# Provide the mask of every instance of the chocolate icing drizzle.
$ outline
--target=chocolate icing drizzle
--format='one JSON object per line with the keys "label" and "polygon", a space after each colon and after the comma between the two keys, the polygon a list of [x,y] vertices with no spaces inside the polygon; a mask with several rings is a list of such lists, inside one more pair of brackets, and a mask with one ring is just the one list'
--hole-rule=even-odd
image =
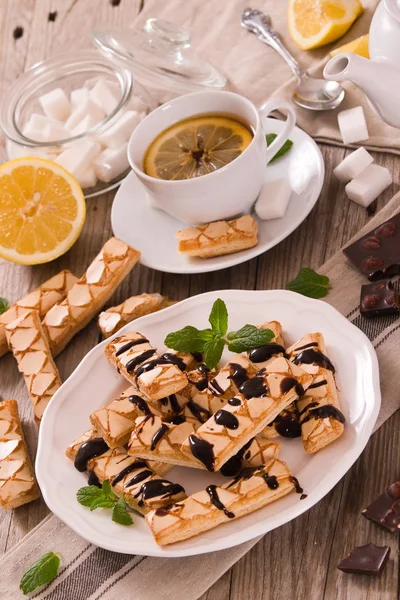
{"label": "chocolate icing drizzle", "polygon": [[183,359],[172,353],[167,353],[162,354],[160,358],[166,360],[170,363],[176,365],[181,371],[185,371],[186,367],[186,364]]}
{"label": "chocolate icing drizzle", "polygon": [[204,423],[211,417],[211,413],[200,405],[192,400],[190,400],[186,405],[186,406],[190,411],[196,419],[202,423]]}
{"label": "chocolate icing drizzle", "polygon": [[142,363],[147,360],[156,353],[155,349],[149,349],[144,352],[138,355],[130,360],[126,363],[125,367],[128,373],[131,373],[136,367]]}
{"label": "chocolate icing drizzle", "polygon": [[296,393],[299,397],[303,395],[304,391],[303,387],[295,378],[291,377],[285,377],[281,382],[280,387],[282,395],[287,393],[293,388],[295,388]]}
{"label": "chocolate icing drizzle", "polygon": [[125,476],[134,471],[143,468],[147,468],[148,466],[147,462],[139,459],[140,460],[136,460],[132,463],[123,469],[122,468],[121,472],[116,475],[112,481],[111,486],[114,486],[122,480]]}
{"label": "chocolate icing drizzle", "polygon": [[234,414],[222,409],[220,409],[215,413],[214,418],[215,422],[219,425],[226,427],[228,429],[237,429],[239,426],[239,422],[237,418]]}
{"label": "chocolate icing drizzle", "polygon": [[346,420],[342,412],[333,405],[328,404],[319,406],[310,410],[301,421],[301,425],[311,419],[317,419],[332,418],[344,424]]}
{"label": "chocolate icing drizzle", "polygon": [[83,443],[79,448],[74,461],[74,466],[79,472],[83,472],[87,470],[87,464],[91,459],[101,455],[105,453],[109,448],[105,441],[100,437],[96,437]]}
{"label": "chocolate icing drizzle", "polygon": [[152,414],[147,402],[141,397],[137,395],[130,395],[128,398],[129,402],[130,402],[138,407],[138,409],[142,412],[147,416]]}
{"label": "chocolate icing drizzle", "polygon": [[328,383],[326,379],[323,379],[323,380],[316,382],[312,384],[307,388],[309,389],[314,389],[322,386],[327,384]]}
{"label": "chocolate icing drizzle", "polygon": [[220,472],[223,475],[229,477],[233,477],[237,475],[241,471],[243,459],[246,452],[250,446],[254,438],[252,438],[233,456],[221,467]]}
{"label": "chocolate icing drizzle", "polygon": [[250,351],[249,355],[249,359],[254,363],[260,363],[270,359],[274,356],[281,354],[285,357],[287,357],[285,349],[282,345],[272,342],[271,342]]}
{"label": "chocolate icing drizzle", "polygon": [[[146,344],[144,343],[149,343],[147,339],[145,338],[140,338],[136,340],[132,340],[128,342],[122,346],[116,351],[115,356],[117,357],[129,350],[131,348],[137,345]],[[114,342],[116,341],[115,339]]]}
{"label": "chocolate icing drizzle", "polygon": [[263,473],[262,477],[269,488],[273,490],[278,488],[279,487],[279,483],[276,476],[274,475],[270,475],[267,473]]}
{"label": "chocolate icing drizzle", "polygon": [[267,395],[268,391],[263,376],[256,375],[254,378],[249,379],[240,386],[239,391],[244,395],[247,400],[254,397],[262,397]]}
{"label": "chocolate icing drizzle", "polygon": [[247,371],[244,367],[237,363],[231,362],[229,365],[230,374],[229,377],[235,384],[239,388],[244,382],[248,380],[248,376]]}
{"label": "chocolate icing drizzle", "polygon": [[208,375],[210,371],[210,369],[203,362],[196,367],[195,371],[199,373],[203,376],[199,381],[195,382],[193,382],[194,386],[200,391],[204,391],[208,386]]}
{"label": "chocolate icing drizzle", "polygon": [[91,470],[89,471],[88,480],[88,485],[91,486],[95,486],[101,488],[102,486],[96,474],[93,470]]}
{"label": "chocolate icing drizzle", "polygon": [[293,410],[283,410],[276,418],[273,423],[275,429],[282,437],[291,438],[296,438],[301,436],[301,426],[299,420],[299,412],[295,409]]}
{"label": "chocolate icing drizzle", "polygon": [[150,450],[154,451],[158,443],[166,433],[169,429],[167,424],[163,423],[160,428],[156,431],[152,438]]}
{"label": "chocolate icing drizzle", "polygon": [[301,494],[300,499],[305,499],[307,496],[308,495],[303,493],[303,488],[301,487],[299,482],[297,478],[293,476],[290,476],[289,478],[292,483],[294,484],[296,493]]}
{"label": "chocolate icing drizzle", "polygon": [[302,346],[296,347],[296,352],[307,349],[313,347],[318,347],[318,342],[311,342]]}
{"label": "chocolate icing drizzle", "polygon": [[154,479],[143,483],[140,489],[134,497],[137,498],[141,497],[138,503],[141,507],[145,501],[152,498],[160,496],[163,499],[169,496],[177,495],[184,492],[184,488],[180,484],[174,483],[164,479]]}
{"label": "chocolate icing drizzle", "polygon": [[249,466],[244,468],[236,475],[232,481],[227,487],[227,489],[233,486],[241,480],[245,480],[249,479],[257,472],[262,471],[264,467],[262,465],[258,466]]}
{"label": "chocolate icing drizzle", "polygon": [[233,397],[228,400],[228,404],[230,404],[232,406],[240,406],[241,404],[241,400],[239,398]]}
{"label": "chocolate icing drizzle", "polygon": [[297,365],[306,364],[315,364],[320,366],[335,373],[335,369],[333,365],[327,356],[320,351],[310,348],[301,351],[298,355],[294,358],[293,363]]}
{"label": "chocolate icing drizzle", "polygon": [[229,518],[233,518],[235,517],[234,513],[230,512],[224,505],[219,498],[216,485],[211,485],[207,486],[206,491],[210,497],[211,503],[218,509],[223,511],[225,515]]}
{"label": "chocolate icing drizzle", "polygon": [[150,477],[154,474],[153,473],[150,469],[146,469],[140,472],[131,479],[127,483],[124,488],[127,488],[137,484]]}
{"label": "chocolate icing drizzle", "polygon": [[206,468],[210,471],[214,471],[214,462],[215,458],[214,456],[213,445],[206,441],[201,439],[193,434],[188,437],[192,455],[205,465]]}
{"label": "chocolate icing drizzle", "polygon": [[225,392],[224,391],[216,380],[216,378],[214,378],[208,383],[208,387],[211,392],[215,395],[221,395]]}

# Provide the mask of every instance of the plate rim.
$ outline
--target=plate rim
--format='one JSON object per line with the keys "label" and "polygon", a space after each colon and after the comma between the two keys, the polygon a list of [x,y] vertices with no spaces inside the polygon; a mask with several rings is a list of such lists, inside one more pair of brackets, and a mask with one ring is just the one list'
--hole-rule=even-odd
{"label": "plate rim", "polygon": [[[247,254],[244,258],[241,252],[229,255],[229,260],[218,265],[212,264],[205,261],[193,263],[188,262],[181,267],[172,267],[168,270],[159,266],[158,263],[147,259],[142,255],[139,263],[146,267],[162,272],[174,274],[187,274],[206,273],[229,268],[248,261],[264,253],[273,248],[293,233],[305,220],[315,206],[320,197],[325,178],[325,165],[322,153],[314,139],[306,132],[297,125],[292,130],[298,134],[306,136],[316,152],[318,164],[318,177],[315,186],[315,190],[311,197],[309,204],[304,215],[298,222],[296,221],[290,226],[286,232],[274,239],[272,243],[262,245],[258,243],[256,247],[243,251]],[[118,203],[118,196],[124,188],[129,186],[131,180],[140,181],[132,170],[123,181],[113,200],[111,211],[111,223],[113,232],[115,233],[115,219],[116,207]],[[284,121],[268,117],[263,121],[264,131],[266,124],[270,122],[279,127],[284,127]]]}
{"label": "plate rim", "polygon": [[[61,390],[66,388],[73,378],[81,376],[82,369],[92,356],[102,351],[102,349],[112,338],[132,329],[133,324],[141,326],[149,321],[156,321],[169,313],[179,311],[181,305],[209,299],[223,294],[229,303],[229,297],[237,294],[266,296],[279,295],[297,297],[301,303],[311,306],[316,304],[333,317],[338,319],[362,342],[370,358],[372,389],[374,404],[361,436],[356,438],[352,446],[340,460],[340,467],[336,469],[336,474],[332,481],[323,480],[313,489],[311,502],[311,495],[291,509],[293,513],[289,518],[282,513],[274,516],[274,527],[261,528],[254,536],[251,532],[238,542],[224,543],[224,536],[212,541],[212,547],[209,551],[206,544],[199,548],[179,548],[179,543],[166,547],[157,547],[152,552],[148,551],[143,555],[161,557],[177,557],[197,555],[230,548],[265,534],[293,520],[314,506],[338,484],[362,453],[371,436],[380,411],[381,401],[378,360],[373,345],[364,333],[335,308],[326,302],[306,297],[287,290],[233,290],[229,289],[206,292],[186,299],[161,311],[147,315],[127,324],[116,333],[93,347],[84,357],[52,398],[43,416],[39,436],[35,465],[36,477],[47,507],[70,528],[89,542],[108,550],[120,553],[140,554],[136,551],[118,548],[118,542],[114,544],[114,538],[97,533],[92,535],[91,530],[83,533],[78,523],[74,523],[73,514],[65,514],[52,499],[51,485],[46,484],[44,474],[46,470],[44,433],[57,415],[58,408],[61,404],[57,401]],[[68,401],[66,395],[64,402]]]}

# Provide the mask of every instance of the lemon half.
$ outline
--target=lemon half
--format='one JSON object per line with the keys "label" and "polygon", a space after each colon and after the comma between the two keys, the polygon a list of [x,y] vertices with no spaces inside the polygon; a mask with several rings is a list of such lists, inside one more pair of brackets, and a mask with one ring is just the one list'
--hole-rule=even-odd
{"label": "lemon half", "polygon": [[67,171],[56,163],[36,157],[24,157],[7,162],[0,166],[0,257],[17,263],[30,265],[48,262],[62,255],[74,244],[80,233],[85,220],[86,206],[82,190],[75,178]]}
{"label": "lemon half", "polygon": [[363,12],[363,7],[359,0],[289,0],[289,4],[288,23],[290,35],[299,47],[306,50],[316,48],[332,42],[338,39],[345,34],[354,22]]}

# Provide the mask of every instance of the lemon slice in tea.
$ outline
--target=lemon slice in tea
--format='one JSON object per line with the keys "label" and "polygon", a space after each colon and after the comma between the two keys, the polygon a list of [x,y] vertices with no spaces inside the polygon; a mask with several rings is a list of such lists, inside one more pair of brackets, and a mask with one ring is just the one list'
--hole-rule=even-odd
{"label": "lemon slice in tea", "polygon": [[249,127],[234,119],[224,116],[204,115],[180,121],[162,132],[152,143],[146,153],[144,161],[144,170],[147,175],[164,180],[182,180],[194,178],[211,173],[223,167],[235,159],[245,150],[252,140],[253,135]]}

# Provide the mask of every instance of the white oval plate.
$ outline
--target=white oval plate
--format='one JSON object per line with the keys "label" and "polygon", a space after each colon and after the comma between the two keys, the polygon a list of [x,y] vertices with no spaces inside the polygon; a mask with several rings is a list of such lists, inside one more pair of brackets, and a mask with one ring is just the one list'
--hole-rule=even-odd
{"label": "white oval plate", "polygon": [[[371,344],[364,334],[329,305],[288,291],[239,291],[231,290],[206,293],[188,299],[163,311],[146,316],[126,326],[122,331],[140,331],[161,349],[166,334],[189,324],[205,328],[212,304],[218,296],[226,302],[229,313],[229,329],[238,329],[247,322],[256,323],[277,319],[283,324],[286,345],[292,343],[308,332],[321,331],[325,337],[328,353],[336,367],[342,409],[347,421],[344,434],[334,443],[315,455],[306,455],[300,439],[281,439],[281,455],[308,495],[306,499],[300,500],[297,494],[293,493],[256,512],[185,541],[163,548],[156,544],[144,520],[139,516],[134,516],[134,526],[126,527],[113,523],[109,511],[98,510],[91,513],[76,501],[76,491],[87,483],[87,476],[75,470],[72,463],[65,457],[65,450],[69,443],[90,427],[89,416],[92,411],[116,398],[128,384],[107,361],[103,352],[106,341],[93,348],[51,400],[41,423],[36,468],[37,479],[48,507],[73,530],[93,544],[116,552],[169,557],[193,555],[228,548],[265,533],[293,519],[317,503],[344,475],[362,452],[372,432],[380,407],[379,373],[377,359]],[[188,495],[222,479],[221,475],[176,466],[166,477],[183,484]]]}
{"label": "white oval plate", "polygon": [[[259,221],[259,241],[256,247],[237,253],[208,259],[188,258],[177,252],[176,232],[188,226],[164,212],[150,207],[147,201],[147,193],[144,187],[133,172],[129,174],[117,192],[113,203],[111,215],[112,228],[115,235],[130,245],[141,250],[141,263],[145,266],[165,272],[187,274],[214,271],[239,264],[257,256],[270,249],[283,240],[301,224],[313,208],[319,197],[324,179],[324,162],[319,148],[309,135],[296,126],[291,135],[293,146],[288,154],[267,167],[265,171],[265,182],[285,178],[294,190],[286,213],[283,218],[269,221]],[[267,118],[264,127],[265,133],[279,133],[285,124],[275,119]]]}

